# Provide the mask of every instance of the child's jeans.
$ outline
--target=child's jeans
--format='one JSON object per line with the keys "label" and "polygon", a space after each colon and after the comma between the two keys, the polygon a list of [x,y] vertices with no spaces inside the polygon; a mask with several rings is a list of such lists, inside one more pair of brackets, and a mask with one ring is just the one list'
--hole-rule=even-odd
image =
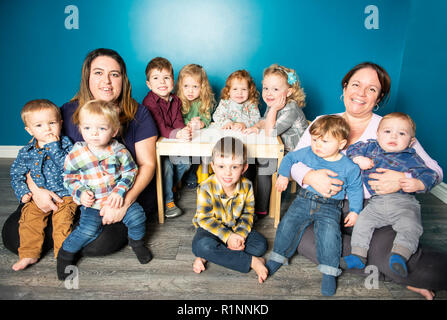
{"label": "child's jeans", "polygon": [[[79,251],[88,244],[97,238],[102,231],[102,216],[100,216],[98,209],[88,208],[84,206],[81,206],[81,213],[79,225],[76,228],[65,240],[63,244],[63,249],[68,252],[74,253]],[[141,206],[135,201],[128,209],[122,221],[128,227],[128,237],[134,240],[140,240],[144,237],[146,230],[146,216]]]}
{"label": "child's jeans", "polygon": [[62,198],[63,202],[57,204],[59,210],[51,211],[45,213],[37,207],[33,200],[24,205],[19,222],[19,230],[20,246],[18,249],[20,259],[25,258],[40,258],[43,242],[44,242],[45,234],[44,230],[47,225],[49,215],[52,214],[53,234],[54,250],[54,256],[57,257],[58,252],[64,241],[70,233],[72,229],[74,215],[76,211],[77,205],[72,199],[72,197],[67,196]]}
{"label": "child's jeans", "polygon": [[162,158],[163,164],[162,163],[163,173],[163,190],[164,200],[165,204],[174,201],[174,196],[172,188],[179,183],[183,176],[185,172],[189,169],[191,165],[189,161],[189,157],[166,156]]}
{"label": "child's jeans", "polygon": [[340,227],[341,209],[344,201],[322,197],[303,188],[299,190],[296,198],[282,219],[278,227],[274,243],[274,247],[269,259],[283,264],[287,264],[289,258],[291,258],[297,249],[304,231],[313,221],[314,225],[314,230],[316,246],[317,259],[319,263],[318,267],[319,271],[325,274],[336,276],[340,275],[339,262],[341,255],[341,234]]}
{"label": "child's jeans", "polygon": [[233,270],[245,273],[249,272],[253,256],[259,257],[265,254],[267,247],[267,242],[264,236],[252,229],[245,241],[245,250],[232,250],[227,248],[226,244],[213,234],[199,227],[197,230],[192,243],[192,250],[195,256],[202,258],[206,260]]}

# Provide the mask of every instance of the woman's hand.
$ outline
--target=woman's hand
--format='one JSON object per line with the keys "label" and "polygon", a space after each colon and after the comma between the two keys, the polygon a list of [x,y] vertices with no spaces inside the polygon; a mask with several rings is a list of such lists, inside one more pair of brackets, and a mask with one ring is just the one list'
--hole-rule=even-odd
{"label": "woman's hand", "polygon": [[404,173],[388,169],[381,168],[377,168],[376,172],[369,175],[370,180],[368,182],[372,189],[379,195],[394,193],[401,189],[400,179],[404,179],[406,178]]}
{"label": "woman's hand", "polygon": [[424,191],[425,187],[424,183],[420,180],[415,178],[404,178],[399,180],[400,185],[402,190],[407,193],[413,193],[419,191]]}
{"label": "woman's hand", "polygon": [[58,209],[57,203],[62,203],[63,201],[57,194],[53,192],[43,188],[39,188],[32,179],[30,173],[26,173],[26,182],[32,194],[32,198],[38,208],[44,212],[54,211]]}
{"label": "woman's hand", "polygon": [[100,216],[103,216],[102,221],[103,225],[116,223],[117,222],[122,221],[127,211],[128,207],[129,206],[123,206],[119,208],[113,208],[107,204],[101,208],[100,212]]}
{"label": "woman's hand", "polygon": [[303,184],[309,185],[319,193],[325,197],[329,198],[335,195],[342,189],[343,181],[331,177],[336,177],[338,174],[331,170],[327,169],[321,169],[319,170],[311,170],[304,176],[303,180]]}

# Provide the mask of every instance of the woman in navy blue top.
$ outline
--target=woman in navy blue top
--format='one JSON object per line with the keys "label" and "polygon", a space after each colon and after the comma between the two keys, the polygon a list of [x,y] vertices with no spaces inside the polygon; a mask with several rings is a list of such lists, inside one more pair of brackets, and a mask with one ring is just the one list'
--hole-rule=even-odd
{"label": "woman in navy blue top", "polygon": [[[100,210],[103,217],[104,228],[100,236],[84,248],[82,254],[91,256],[104,255],[112,253],[122,248],[127,242],[127,229],[121,221],[130,205],[135,201],[139,202],[145,210],[146,214],[156,211],[156,201],[154,177],[156,164],[155,145],[158,135],[157,127],[150,114],[145,107],[137,103],[131,96],[131,86],[127,76],[125,63],[119,54],[112,50],[103,48],[94,50],[88,54],[83,63],[80,89],[73,99],[61,107],[63,121],[63,131],[74,143],[83,140],[79,131],[72,121],[72,116],[77,112],[78,106],[83,104],[90,100],[97,99],[116,102],[117,107],[121,110],[120,119],[122,126],[118,140],[125,145],[138,165],[139,171],[133,186],[126,194],[123,206],[117,209],[106,206]],[[2,234],[5,247],[16,253],[19,245],[18,226],[21,210],[21,206],[5,222]],[[53,210],[60,198],[49,190],[34,188],[33,199],[43,211]],[[47,251],[51,246],[51,224],[46,231]],[[33,187],[34,182],[29,178],[28,184]]]}

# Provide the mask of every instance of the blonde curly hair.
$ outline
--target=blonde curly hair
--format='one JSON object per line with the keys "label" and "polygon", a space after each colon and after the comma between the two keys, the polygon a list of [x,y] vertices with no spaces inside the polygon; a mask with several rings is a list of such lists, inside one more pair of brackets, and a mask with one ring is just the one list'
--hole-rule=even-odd
{"label": "blonde curly hair", "polygon": [[182,103],[182,108],[181,110],[182,114],[188,114],[190,110],[191,106],[191,102],[186,97],[182,89],[184,79],[189,76],[194,78],[198,82],[201,84],[200,94],[198,98],[201,102],[199,110],[200,114],[204,114],[207,118],[211,119],[211,113],[215,105],[215,100],[213,92],[206,73],[203,67],[197,64],[188,64],[183,67],[179,73],[174,90],[175,94],[181,99]]}
{"label": "blonde curly hair", "polygon": [[288,68],[277,64],[273,64],[265,69],[263,73],[263,78],[270,75],[277,75],[283,78],[286,82],[289,87],[292,88],[292,93],[287,99],[286,103],[292,100],[295,101],[300,108],[303,108],[306,104],[305,100],[306,96],[304,91],[300,84],[299,79],[294,69]]}

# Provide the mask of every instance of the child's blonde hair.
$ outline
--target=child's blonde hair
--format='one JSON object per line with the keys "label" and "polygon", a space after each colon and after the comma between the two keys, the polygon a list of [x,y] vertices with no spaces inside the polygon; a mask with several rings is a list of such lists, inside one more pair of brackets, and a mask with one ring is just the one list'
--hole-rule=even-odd
{"label": "child's blonde hair", "polygon": [[340,141],[343,140],[348,140],[350,129],[349,125],[343,117],[336,115],[327,115],[319,117],[317,120],[315,120],[309,129],[309,134],[319,137],[323,137],[327,134],[331,135]]}
{"label": "child's blonde hair", "polygon": [[415,137],[416,127],[416,125],[412,118],[407,114],[400,112],[393,112],[383,116],[383,117],[380,122],[378,128],[379,129],[380,128],[383,121],[387,119],[398,118],[404,120],[405,120],[409,123],[411,131],[410,130],[410,134],[412,138]]}
{"label": "child's blonde hair", "polygon": [[52,102],[50,100],[44,99],[35,99],[37,100],[32,100],[26,103],[22,109],[21,112],[21,118],[26,127],[27,125],[27,118],[30,114],[35,112],[39,112],[43,110],[49,109],[53,110],[56,114],[57,116],[57,120],[60,121],[62,120],[61,113],[60,109]]}
{"label": "child's blonde hair", "polygon": [[263,73],[263,78],[270,75],[277,75],[283,78],[289,87],[292,88],[292,93],[287,99],[286,103],[292,100],[296,102],[299,107],[303,108],[306,104],[305,100],[306,96],[304,91],[300,84],[299,79],[294,69],[288,68],[277,64],[273,64],[265,69]]}
{"label": "child's blonde hair", "polygon": [[199,110],[200,114],[204,114],[206,118],[211,119],[211,113],[214,107],[215,103],[214,95],[206,73],[203,67],[197,64],[188,64],[183,67],[179,72],[177,80],[174,91],[177,96],[181,99],[182,103],[182,114],[188,114],[190,110],[191,106],[191,102],[187,99],[184,93],[182,88],[184,79],[189,76],[194,78],[198,82],[201,84],[200,90],[200,94],[198,98],[200,101],[200,106]]}
{"label": "child's blonde hair", "polygon": [[243,164],[247,164],[247,149],[244,143],[240,140],[231,136],[227,136],[222,138],[217,142],[213,148],[212,153],[212,161],[219,157],[231,157],[234,159],[243,159]]}
{"label": "child's blonde hair", "polygon": [[227,79],[224,87],[221,92],[221,99],[228,100],[230,96],[229,92],[231,88],[231,84],[234,79],[242,80],[246,80],[248,84],[249,93],[248,100],[251,103],[257,106],[259,103],[259,92],[258,92],[254,81],[248,71],[244,70],[237,70],[231,74]]}
{"label": "child's blonde hair", "polygon": [[85,114],[101,116],[105,117],[109,122],[114,130],[120,129],[121,126],[119,116],[119,112],[120,114],[119,108],[115,103],[101,100],[91,100],[83,105],[77,109],[73,115],[72,119],[74,124],[78,126],[80,125],[80,121],[81,113]]}

